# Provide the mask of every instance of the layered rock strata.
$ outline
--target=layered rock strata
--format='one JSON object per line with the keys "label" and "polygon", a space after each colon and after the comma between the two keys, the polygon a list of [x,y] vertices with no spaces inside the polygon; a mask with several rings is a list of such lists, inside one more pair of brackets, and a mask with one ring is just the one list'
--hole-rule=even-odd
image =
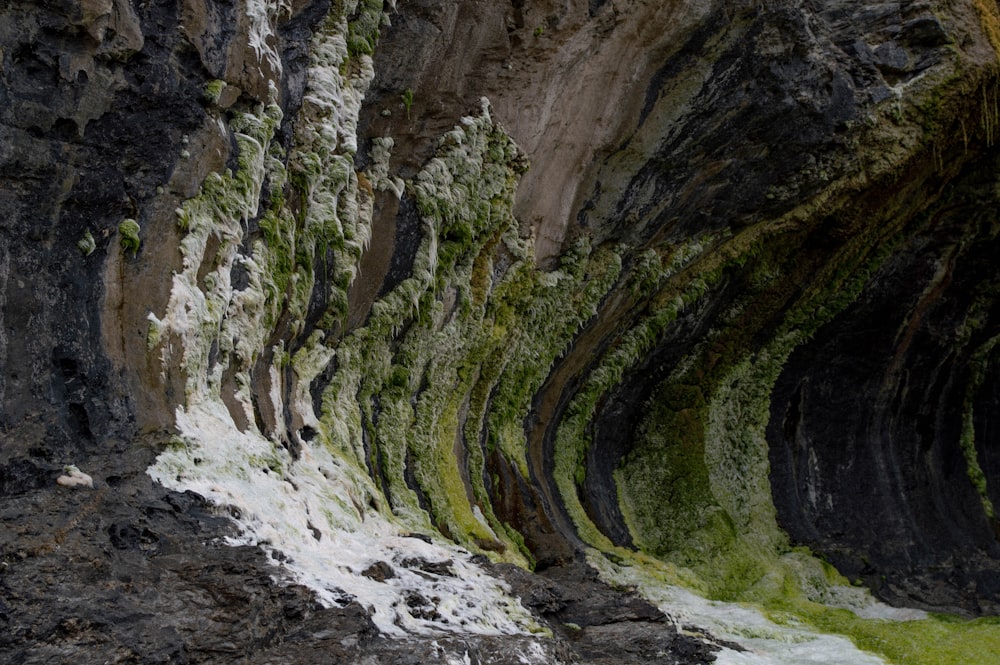
{"label": "layered rock strata", "polygon": [[[455,2],[356,0],[222,3],[103,1],[15,4],[0,10],[0,437],[3,650],[24,663],[94,651],[106,660],[304,662],[319,644],[337,661],[426,662],[621,662],[608,638],[655,662],[705,662],[740,646],[693,632],[626,590],[608,588],[581,562],[589,557],[608,579],[639,569],[718,600],[757,601],[902,661],[894,646],[865,641],[872,627],[818,609],[816,602],[867,610],[871,601],[803,545],[888,602],[975,615],[994,613],[1000,600],[995,427],[995,269],[998,10],[991,2],[931,3]],[[52,615],[39,610],[58,599],[73,598]]]}

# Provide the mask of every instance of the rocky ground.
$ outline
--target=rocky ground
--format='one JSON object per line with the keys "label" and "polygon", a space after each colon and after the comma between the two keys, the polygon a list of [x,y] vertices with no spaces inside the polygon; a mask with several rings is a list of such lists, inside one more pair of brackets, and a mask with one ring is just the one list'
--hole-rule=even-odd
{"label": "rocky ground", "polygon": [[491,572],[508,580],[512,590],[553,634],[553,638],[461,635],[416,636],[401,640],[382,637],[360,604],[324,609],[308,589],[289,582],[258,547],[225,545],[222,539],[235,534],[227,517],[195,495],[173,493],[153,484],[144,473],[153,451],[134,448],[114,451],[115,465],[97,466],[97,456],[83,469],[93,473],[93,487],[59,485],[64,467],[29,456],[0,462],[0,662],[27,664],[77,663],[252,663],[260,665],[306,663],[392,665],[461,662],[502,665],[526,662],[605,665],[627,662],[686,665],[713,662],[716,648],[711,642],[679,633],[671,619],[627,589],[611,589],[583,564],[571,562],[534,574],[513,566],[494,566],[480,559]]}

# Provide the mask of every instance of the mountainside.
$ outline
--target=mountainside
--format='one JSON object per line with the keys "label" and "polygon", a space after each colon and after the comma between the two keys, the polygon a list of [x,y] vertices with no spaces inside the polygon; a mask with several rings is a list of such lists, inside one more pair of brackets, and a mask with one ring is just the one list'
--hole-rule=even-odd
{"label": "mountainside", "polygon": [[490,663],[994,663],[1000,651],[1000,428],[1000,350],[1000,149],[1000,8],[990,0],[911,2],[516,0],[16,1],[0,8],[0,648],[7,662]]}

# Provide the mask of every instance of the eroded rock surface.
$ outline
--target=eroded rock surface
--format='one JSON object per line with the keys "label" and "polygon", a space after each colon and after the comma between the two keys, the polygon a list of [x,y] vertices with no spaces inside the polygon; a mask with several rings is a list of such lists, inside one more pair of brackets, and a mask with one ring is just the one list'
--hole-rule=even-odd
{"label": "eroded rock surface", "polygon": [[[823,549],[848,576],[866,578],[883,595],[901,603],[958,608],[969,613],[996,613],[997,529],[995,515],[984,513],[982,502],[995,500],[991,489],[983,497],[969,480],[970,458],[975,461],[988,489],[996,484],[989,402],[990,387],[981,373],[992,349],[995,309],[983,297],[995,288],[993,222],[984,222],[982,215],[994,207],[994,164],[988,161],[967,170],[949,187],[948,206],[930,208],[895,256],[870,278],[857,302],[793,354],[776,387],[769,430],[775,499],[783,523],[794,538]],[[964,439],[973,449],[963,449],[963,428],[975,429],[975,440]]]}
{"label": "eroded rock surface", "polygon": [[[998,399],[996,243],[999,17],[992,2],[775,2],[312,0],[241,2],[88,0],[8,4],[0,14],[0,651],[10,662],[284,662],[407,663],[704,663],[737,644],[705,636],[579,562],[596,548],[623,571],[656,560],[712,598],[765,602],[792,588],[822,599],[794,545],[807,545],[888,602],[977,615],[998,611],[1000,464],[994,419]],[[474,568],[506,580],[521,602],[444,597],[416,588],[421,582],[457,584]],[[353,593],[324,581],[306,563],[317,552],[352,575]],[[369,551],[347,551],[338,534],[370,534]]]}

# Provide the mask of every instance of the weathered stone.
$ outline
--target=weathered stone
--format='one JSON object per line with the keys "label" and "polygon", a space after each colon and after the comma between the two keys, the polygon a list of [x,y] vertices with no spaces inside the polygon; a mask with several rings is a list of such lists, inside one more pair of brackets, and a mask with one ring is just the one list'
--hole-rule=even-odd
{"label": "weathered stone", "polygon": [[364,576],[379,582],[383,582],[394,577],[395,573],[390,564],[383,561],[379,561],[374,563],[363,571],[360,573]]}
{"label": "weathered stone", "polygon": [[[664,612],[629,591],[609,587],[577,558],[599,538],[695,567],[702,538],[719,551],[760,526],[759,505],[772,505],[783,530],[889,601],[974,615],[1000,612],[996,506],[1000,498],[1000,452],[993,415],[1000,397],[993,343],[1000,329],[996,313],[996,17],[977,3],[889,3],[479,2],[330,3],[85,0],[10,4],[0,9],[0,652],[10,662],[167,662],[524,663],[711,662],[719,643],[682,634]],[[326,608],[282,569],[293,556],[223,544],[243,510],[154,486],[145,471],[172,442],[178,411],[192,406],[179,335],[154,333],[184,262],[176,210],[214,177],[239,172],[247,155],[229,121],[273,101],[282,118],[262,159],[288,179],[264,179],[233,235],[212,233],[197,273],[201,286],[232,244],[242,253],[226,276],[240,292],[250,286],[257,243],[287,252],[275,321],[248,371],[249,407],[230,352],[243,330],[215,340],[207,358],[236,433],[260,433],[299,464],[332,436],[319,422],[340,362],[338,343],[369,324],[378,301],[414,278],[429,225],[411,178],[484,106],[520,148],[490,158],[518,188],[513,229],[499,228],[461,264],[427,269],[429,289],[411,296],[413,314],[388,323],[384,362],[395,370],[357,409],[371,488],[340,499],[362,516],[400,508],[389,487],[403,485],[442,533],[490,555],[535,562],[537,572],[493,566],[555,637],[454,635],[386,640],[361,602],[344,591]],[[376,17],[375,81],[364,94],[358,135],[336,137],[344,177],[331,191],[315,192],[295,154],[316,115],[341,113],[307,100],[311,39],[330,11],[349,8],[352,23]],[[496,296],[506,288],[538,294],[573,279],[574,247],[613,250],[621,268],[551,352],[531,347],[512,357],[518,321],[536,301]],[[280,207],[297,233],[312,223],[312,197],[374,212],[353,267],[330,239],[313,255],[275,231],[268,213]],[[440,386],[467,392],[448,413],[434,413],[432,453],[403,446],[401,478],[387,478],[383,397],[405,390],[396,405],[417,412]],[[508,423],[490,420],[500,386],[479,379],[528,359],[544,372]],[[404,575],[456,579],[457,558],[378,561],[360,574],[389,588]],[[439,380],[434,359],[411,377],[406,359],[423,354],[406,332],[422,325],[440,337],[456,371]],[[560,433],[595,380],[610,376],[581,420],[575,469],[560,469]],[[435,484],[450,453],[456,462],[449,501],[466,502],[470,534],[447,525]],[[765,447],[752,475],[720,438],[753,430]],[[406,588],[401,598],[414,618],[436,622],[444,610],[435,594]],[[292,360],[316,333],[332,360],[312,374]],[[432,239],[443,256],[480,220],[460,219]],[[374,139],[394,138],[386,173],[369,181]],[[474,310],[489,334],[474,341],[450,337]],[[368,64],[349,44],[337,74],[348,77]],[[497,447],[496,429],[524,434],[524,451]],[[329,546],[315,513],[302,528],[310,545]],[[507,213],[483,190],[477,213],[491,220]],[[583,290],[565,293],[554,309],[579,307]],[[120,247],[123,220],[136,221],[130,248]],[[290,313],[286,298],[307,288],[301,312]],[[615,367],[601,363],[623,349],[635,354]],[[595,280],[597,264],[586,264],[580,284]],[[745,378],[771,361],[774,376]],[[465,267],[468,283],[449,282]]]}

